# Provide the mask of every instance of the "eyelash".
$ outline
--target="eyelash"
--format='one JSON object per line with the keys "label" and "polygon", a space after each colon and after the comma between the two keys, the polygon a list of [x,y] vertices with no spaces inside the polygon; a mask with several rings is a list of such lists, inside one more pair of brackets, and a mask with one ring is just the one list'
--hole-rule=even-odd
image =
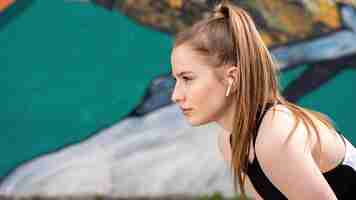
{"label": "eyelash", "polygon": [[[190,80],[194,80],[192,78],[184,77],[183,75],[182,79],[186,81]],[[178,80],[176,79],[174,78],[174,80]]]}
{"label": "eyelash", "polygon": [[189,81],[193,79],[186,77],[182,77],[182,79],[186,80],[184,81]]}

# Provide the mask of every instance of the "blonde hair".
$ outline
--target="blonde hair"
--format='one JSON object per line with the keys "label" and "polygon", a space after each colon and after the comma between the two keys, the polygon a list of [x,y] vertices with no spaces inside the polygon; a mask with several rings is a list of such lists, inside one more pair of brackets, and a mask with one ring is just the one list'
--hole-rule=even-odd
{"label": "blonde hair", "polygon": [[173,49],[174,48],[184,43],[188,44],[194,50],[202,55],[205,55],[208,62],[214,67],[218,67],[224,64],[232,64],[237,65],[240,70],[237,85],[237,94],[232,96],[237,103],[232,133],[232,142],[231,147],[232,151],[231,166],[233,174],[234,191],[238,192],[237,179],[243,197],[246,197],[244,188],[245,180],[245,174],[248,164],[248,156],[250,152],[250,147],[253,137],[256,137],[257,131],[251,131],[256,129],[256,122],[261,116],[262,112],[258,112],[259,107],[264,110],[268,102],[277,101],[284,105],[292,112],[295,119],[295,124],[290,133],[294,132],[297,126],[300,121],[305,124],[310,137],[311,130],[310,127],[317,133],[317,137],[320,141],[319,133],[315,123],[307,113],[310,113],[322,122],[329,128],[333,128],[331,122],[327,117],[320,113],[303,108],[286,100],[280,95],[277,77],[276,64],[268,49],[264,43],[252,19],[246,11],[224,0],[215,7],[213,14],[209,18],[203,19],[197,22],[192,26],[176,35]]}

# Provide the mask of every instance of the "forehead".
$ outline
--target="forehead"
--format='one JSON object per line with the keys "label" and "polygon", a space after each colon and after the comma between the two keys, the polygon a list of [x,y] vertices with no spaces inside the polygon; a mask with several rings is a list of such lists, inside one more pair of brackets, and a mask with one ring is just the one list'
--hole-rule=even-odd
{"label": "forehead", "polygon": [[194,51],[188,46],[182,45],[173,49],[171,56],[172,72],[173,75],[177,75],[182,72],[187,72],[198,73],[206,71],[210,69],[210,67],[208,67],[208,63],[206,62],[206,58],[195,51]]}

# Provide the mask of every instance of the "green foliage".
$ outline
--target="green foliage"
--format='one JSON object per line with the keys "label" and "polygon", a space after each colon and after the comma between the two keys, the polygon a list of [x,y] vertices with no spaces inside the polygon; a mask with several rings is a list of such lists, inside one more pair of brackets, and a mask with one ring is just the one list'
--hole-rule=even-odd
{"label": "green foliage", "polygon": [[238,196],[236,196],[232,198],[227,198],[223,196],[220,192],[214,192],[213,194],[209,196],[210,195],[204,195],[198,198],[197,200],[243,200]]}

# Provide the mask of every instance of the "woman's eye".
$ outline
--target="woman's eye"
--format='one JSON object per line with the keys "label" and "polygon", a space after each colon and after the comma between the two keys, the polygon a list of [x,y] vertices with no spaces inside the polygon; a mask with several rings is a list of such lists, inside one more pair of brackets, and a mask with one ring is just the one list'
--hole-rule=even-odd
{"label": "woman's eye", "polygon": [[182,77],[184,81],[189,81],[193,79],[186,77]]}

